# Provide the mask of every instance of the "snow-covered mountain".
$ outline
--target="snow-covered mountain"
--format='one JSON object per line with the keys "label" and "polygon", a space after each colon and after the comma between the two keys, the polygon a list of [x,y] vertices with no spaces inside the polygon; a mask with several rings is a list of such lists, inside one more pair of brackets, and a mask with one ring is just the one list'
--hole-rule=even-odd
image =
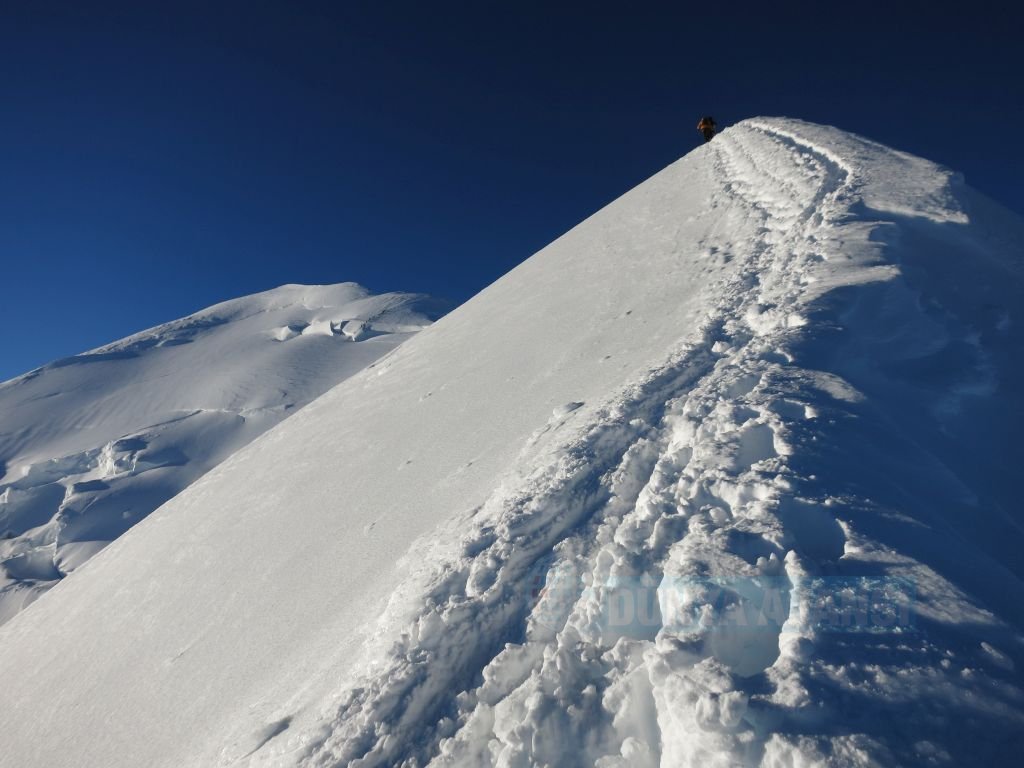
{"label": "snow-covered mountain", "polygon": [[832,128],[783,119],[757,119],[737,124],[619,199],[380,361],[355,374],[209,472],[0,630],[2,766],[149,766],[853,766],[1010,764],[1024,747],[1024,540],[1017,469],[1023,423],[1024,224],[936,165]]}
{"label": "snow-covered mountain", "polygon": [[438,316],[439,302],[409,294],[373,295],[354,283],[325,286],[292,285],[226,302],[83,354],[59,360],[0,385],[0,624],[8,619],[74,569],[234,451],[328,389],[372,363]]}

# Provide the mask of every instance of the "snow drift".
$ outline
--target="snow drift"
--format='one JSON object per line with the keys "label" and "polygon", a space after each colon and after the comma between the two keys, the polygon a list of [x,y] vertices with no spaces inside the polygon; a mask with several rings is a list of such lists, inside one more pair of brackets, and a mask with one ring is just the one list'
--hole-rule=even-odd
{"label": "snow drift", "polygon": [[10,618],[99,550],[233,452],[334,385],[370,364],[437,316],[438,301],[410,294],[373,295],[354,283],[327,286],[289,286],[226,302],[83,354],[59,360],[0,385],[0,623]]}
{"label": "snow drift", "polygon": [[737,124],[596,214],[458,309],[241,450],[134,528],[0,631],[5,739],[0,765],[454,765],[664,766],[945,765],[1007,761],[1024,746],[1022,532],[1016,464],[1024,418],[1021,399],[1022,224],[939,166],[834,129],[779,118]]}

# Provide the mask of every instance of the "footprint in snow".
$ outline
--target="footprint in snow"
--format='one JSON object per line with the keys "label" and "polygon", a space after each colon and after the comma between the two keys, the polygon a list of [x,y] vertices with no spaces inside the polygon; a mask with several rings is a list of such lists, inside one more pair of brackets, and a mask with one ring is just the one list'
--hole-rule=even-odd
{"label": "footprint in snow", "polygon": [[559,420],[564,418],[574,411],[585,405],[581,402],[574,401],[555,407],[552,412],[552,420]]}

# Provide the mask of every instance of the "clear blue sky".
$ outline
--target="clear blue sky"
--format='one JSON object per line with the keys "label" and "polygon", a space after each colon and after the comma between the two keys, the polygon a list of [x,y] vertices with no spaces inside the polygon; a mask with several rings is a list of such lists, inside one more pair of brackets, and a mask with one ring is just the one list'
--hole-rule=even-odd
{"label": "clear blue sky", "polygon": [[971,184],[1018,212],[1024,212],[1020,131],[1024,125],[1024,26],[1020,10],[977,2],[787,3],[329,2],[32,2],[0,6],[0,271],[0,380],[222,300],[289,282],[327,283],[353,279],[375,290],[418,290],[463,301],[580,220],[697,145],[696,118],[710,112],[724,125],[757,114],[787,115],[843,127],[962,170]]}

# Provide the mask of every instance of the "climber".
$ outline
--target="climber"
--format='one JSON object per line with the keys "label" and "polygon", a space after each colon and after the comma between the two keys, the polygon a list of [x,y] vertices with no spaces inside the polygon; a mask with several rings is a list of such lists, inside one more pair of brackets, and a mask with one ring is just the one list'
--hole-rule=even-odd
{"label": "climber", "polygon": [[709,142],[715,134],[717,127],[713,117],[709,116],[705,116],[698,122],[697,129],[702,132],[705,142]]}

